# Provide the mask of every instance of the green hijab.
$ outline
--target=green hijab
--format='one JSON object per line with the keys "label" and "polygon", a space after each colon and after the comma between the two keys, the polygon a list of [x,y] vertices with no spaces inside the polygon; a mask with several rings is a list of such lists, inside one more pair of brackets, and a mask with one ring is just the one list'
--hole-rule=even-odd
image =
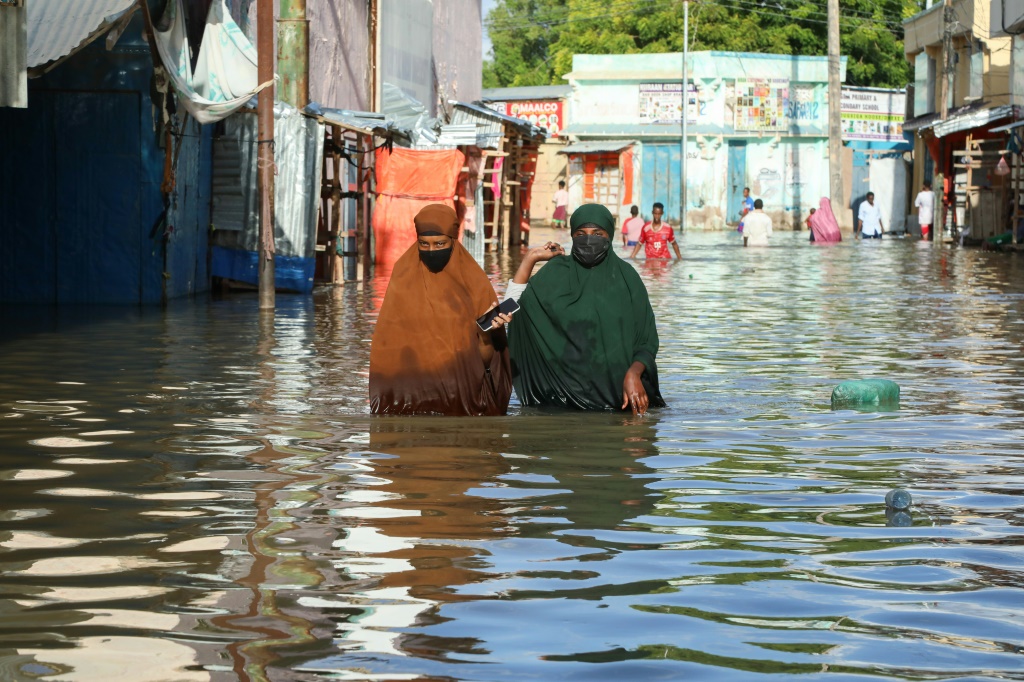
{"label": "green hijab", "polygon": [[570,218],[570,234],[577,229],[587,225],[593,225],[602,228],[607,232],[609,237],[614,236],[615,226],[615,221],[610,211],[605,206],[598,204],[586,204],[576,209]]}
{"label": "green hijab", "polygon": [[[519,302],[521,307],[508,326],[514,388],[522,405],[556,405],[590,410],[619,409],[622,404],[623,381],[627,370],[636,360],[644,364],[643,382],[652,407],[665,406],[658,387],[656,359],[659,343],[654,315],[645,286],[635,269],[610,250],[604,260],[589,269],[570,256],[559,256],[546,263],[531,279]],[[577,208],[570,220],[571,231],[591,223],[613,234],[615,220],[604,206],[592,204]]]}

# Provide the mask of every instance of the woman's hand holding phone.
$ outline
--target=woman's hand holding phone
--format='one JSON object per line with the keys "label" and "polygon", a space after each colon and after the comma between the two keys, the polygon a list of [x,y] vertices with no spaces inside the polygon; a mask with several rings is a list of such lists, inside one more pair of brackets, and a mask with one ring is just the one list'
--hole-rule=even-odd
{"label": "woman's hand holding phone", "polygon": [[519,309],[518,303],[513,299],[505,299],[500,305],[496,304],[486,313],[476,320],[478,327],[483,331],[490,331],[503,326],[511,321],[512,314]]}

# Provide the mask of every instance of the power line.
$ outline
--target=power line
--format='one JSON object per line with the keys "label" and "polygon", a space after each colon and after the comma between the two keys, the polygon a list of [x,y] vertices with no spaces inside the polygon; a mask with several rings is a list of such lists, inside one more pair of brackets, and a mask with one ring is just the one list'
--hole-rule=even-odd
{"label": "power line", "polygon": [[[552,13],[527,17],[503,17],[485,20],[484,27],[491,33],[509,32],[541,27],[546,28],[571,24],[602,20],[631,14],[641,10],[653,11],[678,6],[678,0],[633,0],[610,5],[619,10],[611,12],[604,9],[588,14],[574,15],[572,11]],[[763,2],[745,2],[741,0],[703,0],[701,6],[714,5],[729,10],[774,17],[778,17],[778,13],[767,9],[772,5],[782,10],[786,9],[779,0],[770,0]],[[856,17],[841,18],[840,23],[847,28],[873,27],[893,31],[902,32],[902,23],[860,15]],[[819,11],[810,11],[807,16],[791,16],[791,23],[808,23],[826,25],[828,20],[822,18],[825,14]],[[807,4],[792,9],[808,9]]]}

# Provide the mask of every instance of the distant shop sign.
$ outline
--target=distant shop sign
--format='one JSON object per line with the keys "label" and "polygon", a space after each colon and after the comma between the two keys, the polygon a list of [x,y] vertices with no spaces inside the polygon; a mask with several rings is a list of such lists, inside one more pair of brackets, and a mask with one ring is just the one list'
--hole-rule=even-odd
{"label": "distant shop sign", "polygon": [[734,127],[735,131],[758,132],[766,132],[789,131],[790,100],[790,83],[788,79],[737,79],[735,89],[736,102]]}
{"label": "distant shop sign", "polygon": [[558,136],[565,126],[564,111],[564,103],[559,100],[556,101],[513,101],[504,103],[506,115],[526,121],[534,125],[545,128],[551,136]]}
{"label": "distant shop sign", "polygon": [[[646,124],[657,123],[681,123],[682,99],[681,95],[682,83],[640,83],[639,88],[639,121]],[[688,81],[688,123],[697,123],[703,105],[699,101],[697,88],[693,81]]]}
{"label": "distant shop sign", "polygon": [[902,142],[905,111],[905,94],[901,92],[843,88],[841,99],[841,116],[842,138],[845,141],[857,140]]}

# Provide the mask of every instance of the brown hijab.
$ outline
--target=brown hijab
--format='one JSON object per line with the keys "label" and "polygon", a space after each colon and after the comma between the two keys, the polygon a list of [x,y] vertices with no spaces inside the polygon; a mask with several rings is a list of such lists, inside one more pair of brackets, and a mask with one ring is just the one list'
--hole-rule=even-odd
{"label": "brown hijab", "polygon": [[379,414],[501,415],[506,413],[511,391],[511,376],[506,336],[503,328],[490,332],[495,351],[489,367],[485,367],[479,351],[478,328],[474,320],[495,305],[497,300],[494,290],[482,269],[458,240],[458,219],[454,209],[436,203],[423,208],[415,218],[417,235],[433,233],[452,237],[452,256],[441,272],[431,272],[420,260],[418,245],[414,243],[399,259],[395,265],[374,331],[371,347],[369,389],[371,412]]}

